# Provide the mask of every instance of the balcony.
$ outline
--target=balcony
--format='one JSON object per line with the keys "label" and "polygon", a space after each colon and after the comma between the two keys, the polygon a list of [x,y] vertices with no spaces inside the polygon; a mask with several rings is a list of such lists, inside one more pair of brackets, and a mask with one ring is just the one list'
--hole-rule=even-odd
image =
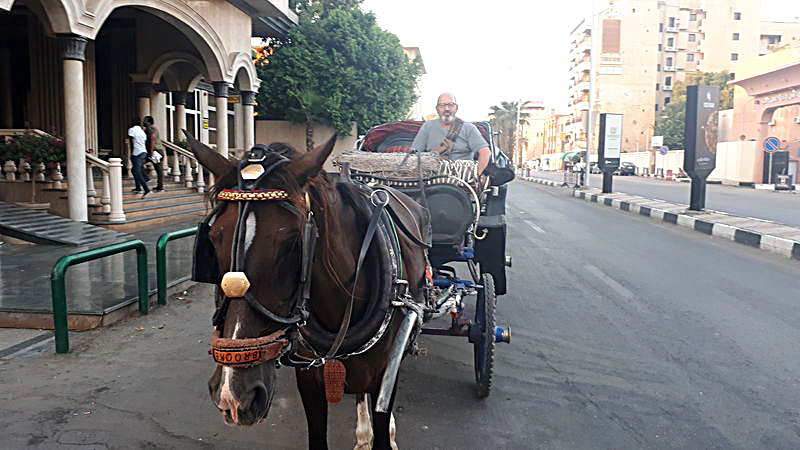
{"label": "balcony", "polygon": [[674,72],[676,71],[675,66],[664,66],[663,71],[668,72]]}
{"label": "balcony", "polygon": [[664,51],[669,52],[676,52],[679,50],[674,46],[664,46]]}
{"label": "balcony", "polygon": [[591,41],[590,39],[586,39],[579,43],[576,49],[578,53],[590,52],[591,50]]}
{"label": "balcony", "polygon": [[589,109],[589,104],[588,100],[583,100],[578,102],[573,105],[574,109],[580,111],[588,111]]}
{"label": "balcony", "polygon": [[578,91],[584,92],[588,92],[590,90],[591,86],[591,85],[589,81],[582,81],[578,83],[575,86]]}
{"label": "balcony", "polygon": [[664,31],[670,33],[678,33],[679,31],[679,29],[677,25],[673,26],[666,26],[664,27]]}
{"label": "balcony", "polygon": [[671,91],[673,90],[673,86],[671,85],[664,85],[663,88],[664,91]]}
{"label": "balcony", "polygon": [[589,61],[580,61],[576,66],[575,70],[578,72],[587,72],[591,70],[591,62]]}

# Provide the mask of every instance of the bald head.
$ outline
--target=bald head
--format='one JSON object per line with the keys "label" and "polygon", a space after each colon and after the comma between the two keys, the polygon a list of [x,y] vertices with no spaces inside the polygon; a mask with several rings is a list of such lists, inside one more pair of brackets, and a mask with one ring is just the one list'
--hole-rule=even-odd
{"label": "bald head", "polygon": [[455,119],[455,115],[458,109],[458,107],[455,96],[450,93],[443,93],[438,97],[436,109],[441,121],[445,124],[449,124]]}

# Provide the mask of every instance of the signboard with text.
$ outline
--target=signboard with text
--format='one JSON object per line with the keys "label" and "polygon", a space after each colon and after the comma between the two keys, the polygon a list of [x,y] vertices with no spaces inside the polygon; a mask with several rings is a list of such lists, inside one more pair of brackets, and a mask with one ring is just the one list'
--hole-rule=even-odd
{"label": "signboard with text", "polygon": [[684,167],[689,176],[705,179],[714,169],[716,165],[716,150],[718,135],[718,115],[720,99],[720,88],[715,86],[694,86],[687,87],[687,96],[685,126],[684,131]]}
{"label": "signboard with text", "polygon": [[603,171],[614,171],[619,167],[622,141],[623,114],[600,113],[600,124],[598,152],[598,164]]}

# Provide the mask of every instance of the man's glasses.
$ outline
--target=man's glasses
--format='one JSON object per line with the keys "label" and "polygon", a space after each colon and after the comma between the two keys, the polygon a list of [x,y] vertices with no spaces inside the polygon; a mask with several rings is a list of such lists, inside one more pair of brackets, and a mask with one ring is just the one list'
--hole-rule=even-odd
{"label": "man's glasses", "polygon": [[441,103],[437,104],[438,109],[439,108],[443,108],[450,107],[450,108],[458,106],[456,105],[458,104],[450,102],[452,103]]}

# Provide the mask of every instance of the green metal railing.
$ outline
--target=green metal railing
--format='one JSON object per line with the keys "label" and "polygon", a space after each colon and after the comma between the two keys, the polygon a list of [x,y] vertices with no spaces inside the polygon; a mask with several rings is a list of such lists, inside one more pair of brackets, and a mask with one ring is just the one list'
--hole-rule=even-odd
{"label": "green metal railing", "polygon": [[167,278],[166,251],[168,242],[176,239],[195,236],[197,232],[198,227],[194,227],[186,229],[170,232],[161,235],[156,245],[157,286],[158,294],[158,304],[162,305],[166,304]]}
{"label": "green metal railing", "polygon": [[68,268],[74,265],[132,250],[136,250],[137,256],[137,264],[139,307],[140,313],[147,314],[149,310],[147,259],[146,245],[140,240],[131,240],[61,257],[53,267],[51,274],[51,282],[56,351],[58,353],[67,353],[69,349],[65,275]]}

